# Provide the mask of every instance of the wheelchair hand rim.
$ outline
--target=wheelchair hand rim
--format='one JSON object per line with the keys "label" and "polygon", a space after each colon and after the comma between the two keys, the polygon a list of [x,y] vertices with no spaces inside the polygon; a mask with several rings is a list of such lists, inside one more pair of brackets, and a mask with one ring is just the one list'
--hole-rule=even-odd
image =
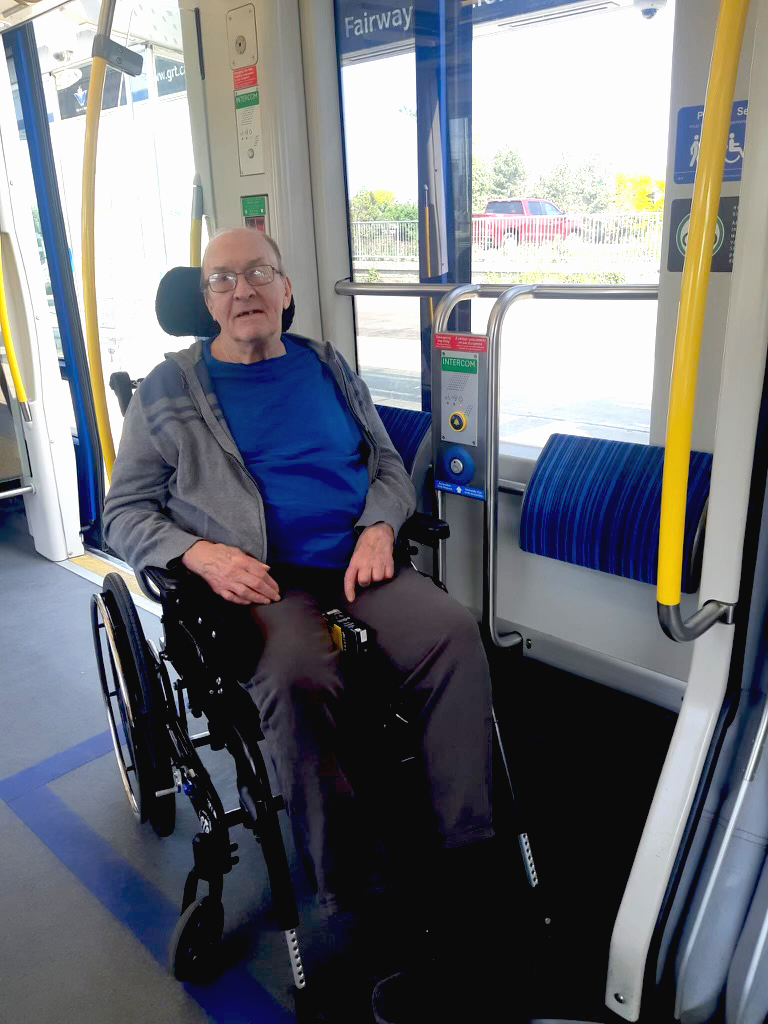
{"label": "wheelchair hand rim", "polygon": [[131,732],[134,727],[133,712],[127,689],[127,684],[120,660],[110,615],[101,594],[96,594],[92,600],[94,633],[97,639],[95,647],[97,653],[99,673],[108,722],[120,776],[128,800],[132,810],[137,817],[141,817],[141,809],[129,777],[129,768],[125,762],[112,704],[113,697],[117,698],[117,692],[110,692],[102,650],[98,635],[99,617],[105,631],[110,659],[120,691],[121,707],[125,709],[129,720],[125,738],[126,745],[130,751],[132,763],[130,769],[136,774],[136,758]]}

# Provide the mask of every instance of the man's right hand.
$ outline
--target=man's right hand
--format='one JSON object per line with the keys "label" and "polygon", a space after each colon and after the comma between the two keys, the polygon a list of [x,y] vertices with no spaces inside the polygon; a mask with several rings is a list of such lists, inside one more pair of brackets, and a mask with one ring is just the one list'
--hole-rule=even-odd
{"label": "man's right hand", "polygon": [[190,571],[202,577],[215,593],[227,600],[240,605],[258,604],[267,605],[280,600],[279,588],[269,574],[269,566],[248,555],[238,548],[222,544],[198,540],[181,557],[182,564]]}

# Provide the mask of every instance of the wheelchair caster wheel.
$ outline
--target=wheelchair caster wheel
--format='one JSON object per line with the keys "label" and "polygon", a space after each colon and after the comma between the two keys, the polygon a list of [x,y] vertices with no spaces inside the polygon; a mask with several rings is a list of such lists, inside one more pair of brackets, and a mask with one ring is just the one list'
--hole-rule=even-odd
{"label": "wheelchair caster wheel", "polygon": [[217,974],[218,954],[223,933],[224,913],[222,902],[203,897],[190,905],[180,917],[171,940],[169,958],[170,971],[180,982],[205,983]]}

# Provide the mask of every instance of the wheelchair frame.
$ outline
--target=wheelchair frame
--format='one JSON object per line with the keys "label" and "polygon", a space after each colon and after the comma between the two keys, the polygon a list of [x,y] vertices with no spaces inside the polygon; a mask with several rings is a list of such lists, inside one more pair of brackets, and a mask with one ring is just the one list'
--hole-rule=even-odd
{"label": "wheelchair frame", "polygon": [[[159,653],[146,640],[126,584],[116,572],[105,576],[102,592],[91,597],[91,617],[99,675],[120,774],[131,808],[139,821],[149,820],[160,837],[170,835],[175,825],[175,792],[182,790],[192,802],[202,828],[193,839],[193,866],[185,881],[180,918],[170,944],[169,967],[178,980],[201,983],[211,979],[218,971],[217,953],[223,930],[223,879],[237,862],[237,844],[230,843],[229,828],[242,823],[263,847],[277,922],[286,937],[297,1003],[306,982],[297,932],[299,917],[277,813],[285,807],[283,797],[272,793],[265,762],[257,743],[263,738],[257,709],[230,669],[213,669],[213,664],[227,666],[231,660],[226,638],[231,631],[224,602],[190,574],[149,569],[144,578],[161,602],[165,642]],[[196,749],[208,745],[215,750],[226,748],[235,760],[240,806],[226,810]],[[193,736],[189,732],[184,693],[193,717],[206,716],[209,730]],[[180,677],[172,685],[165,664],[169,660]],[[208,894],[198,899],[199,881],[208,883]]]}
{"label": "wheelchair frame", "polygon": [[[214,594],[202,580],[182,568],[172,572],[149,567],[142,575],[143,588],[161,603],[164,638],[159,652],[146,639],[124,578],[116,573],[106,575],[101,593],[91,597],[92,630],[101,687],[121,779],[134,815],[142,822],[148,820],[161,838],[175,830],[175,792],[183,791],[190,798],[202,828],[193,838],[193,866],[185,882],[180,917],[170,942],[169,969],[178,980],[200,983],[213,979],[219,968],[218,952],[223,932],[223,879],[237,862],[237,844],[230,843],[229,828],[241,824],[252,833],[263,848],[278,926],[285,936],[291,965],[297,1016],[311,1018],[305,992],[306,980],[298,935],[299,915],[277,812],[286,808],[283,796],[273,794],[259,741],[263,739],[258,711],[239,681],[231,656],[243,640],[235,631],[237,613],[248,613]],[[239,806],[226,811],[196,748],[207,746],[214,750],[226,748],[235,761]],[[382,728],[395,766],[415,762],[411,726],[395,704],[390,704]],[[433,547],[450,532],[447,523],[416,512],[400,534]],[[206,716],[208,731],[193,736],[189,733],[185,695],[192,717]],[[170,662],[179,677],[172,685],[165,663]],[[209,893],[198,900],[199,881],[207,882]]]}

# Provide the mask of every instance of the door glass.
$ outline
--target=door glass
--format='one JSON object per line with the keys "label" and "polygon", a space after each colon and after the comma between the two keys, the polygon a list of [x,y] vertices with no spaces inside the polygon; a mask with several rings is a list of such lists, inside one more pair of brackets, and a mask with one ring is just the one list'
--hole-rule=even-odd
{"label": "door glass", "polygon": [[[105,382],[115,370],[127,371],[133,379],[142,378],[162,357],[163,352],[188,344],[188,340],[171,338],[160,329],[154,313],[155,294],[162,275],[172,266],[189,264],[189,213],[194,170],[178,7],[166,2],[135,4],[118,0],[111,38],[143,55],[143,73],[133,78],[108,68],[99,128],[95,204],[95,257],[98,322]],[[85,120],[95,23],[88,19],[85,4],[72,3],[35,20],[35,32],[48,105],[52,142],[76,285],[82,310],[81,234],[80,227]],[[114,434],[119,437],[122,418],[114,395],[106,390]]]}
{"label": "door glass", "polygon": [[[373,57],[354,49],[354,34],[348,42],[342,26],[339,52],[353,275],[355,282],[418,282],[419,236],[417,201],[416,94],[414,50],[402,53],[396,48]],[[355,299],[358,364],[376,402],[421,409],[420,307],[418,299],[390,299],[362,296]]]}

